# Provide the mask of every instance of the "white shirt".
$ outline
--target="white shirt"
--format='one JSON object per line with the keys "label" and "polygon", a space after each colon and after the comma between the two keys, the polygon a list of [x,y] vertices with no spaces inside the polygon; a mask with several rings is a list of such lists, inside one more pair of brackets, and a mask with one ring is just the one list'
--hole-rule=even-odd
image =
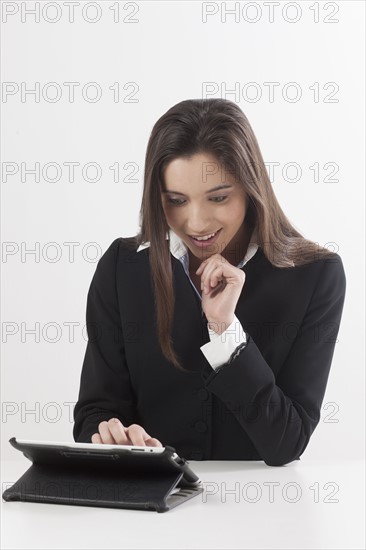
{"label": "white shirt", "polygon": [[[226,363],[239,344],[247,342],[246,334],[239,320],[234,313],[234,320],[226,330],[220,334],[209,328],[209,324],[207,324],[210,341],[200,348],[207,360],[214,369]],[[170,228],[166,237],[170,242],[170,253],[182,263],[185,272],[195,292],[202,301],[202,298],[192,281],[189,274],[189,256],[187,247],[181,238]],[[236,267],[241,268],[255,255],[258,249],[257,238],[257,231],[255,227],[245,256]],[[150,242],[140,244],[137,253],[150,246]]]}

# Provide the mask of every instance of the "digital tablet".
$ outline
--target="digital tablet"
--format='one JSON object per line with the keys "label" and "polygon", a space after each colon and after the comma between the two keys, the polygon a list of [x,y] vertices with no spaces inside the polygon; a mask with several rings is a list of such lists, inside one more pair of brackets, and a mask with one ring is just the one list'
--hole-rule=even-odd
{"label": "digital tablet", "polygon": [[36,440],[20,439],[14,438],[17,443],[21,445],[41,446],[62,447],[66,446],[73,449],[83,449],[87,450],[94,449],[99,449],[106,450],[111,449],[113,450],[118,449],[136,451],[155,452],[160,453],[164,451],[164,447],[157,447],[139,446],[129,445],[107,444],[83,443],[68,442],[52,441],[42,441]]}
{"label": "digital tablet", "polygon": [[24,501],[48,503],[155,510],[159,512],[164,512],[202,493],[203,489],[201,480],[191,469],[188,462],[177,454],[173,446],[156,447],[125,445],[115,445],[20,439],[13,437],[9,440],[10,444],[32,462],[31,466],[16,483],[3,492],[4,501]]}
{"label": "digital tablet", "polygon": [[126,472],[139,472],[147,475],[151,473],[175,471],[183,474],[178,485],[185,486],[200,486],[202,482],[189,466],[189,462],[178,455],[173,447],[169,446],[161,447],[109,444],[79,443],[71,442],[31,440],[12,437],[9,441],[14,448],[22,452],[25,457],[31,460],[33,464],[48,464],[61,465],[71,463],[77,467],[90,465],[95,467],[122,468]]}

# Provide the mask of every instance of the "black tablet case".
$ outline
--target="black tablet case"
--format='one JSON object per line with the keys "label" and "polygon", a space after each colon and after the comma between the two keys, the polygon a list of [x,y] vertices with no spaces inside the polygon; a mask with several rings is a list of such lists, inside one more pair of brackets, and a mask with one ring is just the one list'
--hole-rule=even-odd
{"label": "black tablet case", "polygon": [[[192,481],[192,475],[184,475],[188,462],[178,456],[179,465],[171,456],[177,451],[172,447],[166,445],[163,452],[158,454],[150,453],[95,449],[92,444],[88,450],[59,446],[55,447],[32,444],[20,444],[14,436],[9,441],[15,448],[23,453],[32,462],[32,466],[19,478],[17,482],[3,492],[2,496],[5,501],[21,501],[47,503],[132,509],[162,512],[167,511],[203,492],[200,480],[194,475],[198,481]],[[174,488],[179,488],[179,492],[170,494]]]}

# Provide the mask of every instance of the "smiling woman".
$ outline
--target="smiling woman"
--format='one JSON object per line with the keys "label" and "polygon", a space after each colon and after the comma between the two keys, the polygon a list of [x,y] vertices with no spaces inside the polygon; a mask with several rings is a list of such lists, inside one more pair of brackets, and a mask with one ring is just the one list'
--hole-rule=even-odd
{"label": "smiling woman", "polygon": [[233,174],[225,170],[225,166],[220,166],[217,160],[212,154],[204,153],[197,153],[190,157],[176,158],[168,164],[164,172],[164,180],[162,192],[164,214],[169,227],[181,238],[188,248],[189,252],[189,266],[195,271],[202,261],[215,253],[219,253],[231,263],[236,266],[245,253],[244,248],[247,244],[247,232],[244,227],[244,222],[247,209],[247,201],[243,186],[238,183]]}
{"label": "smiling woman", "polygon": [[304,238],[291,224],[282,210],[273,191],[255,135],[245,115],[235,103],[222,99],[184,100],[172,107],[154,124],[147,147],[139,232],[137,236],[115,239],[100,259],[88,293],[87,315],[88,341],[81,377],[79,398],[74,410],[74,439],[80,442],[144,445],[171,445],[183,456],[190,459],[263,460],[269,465],[282,465],[301,457],[319,420],[345,299],[346,280],[341,256]]}

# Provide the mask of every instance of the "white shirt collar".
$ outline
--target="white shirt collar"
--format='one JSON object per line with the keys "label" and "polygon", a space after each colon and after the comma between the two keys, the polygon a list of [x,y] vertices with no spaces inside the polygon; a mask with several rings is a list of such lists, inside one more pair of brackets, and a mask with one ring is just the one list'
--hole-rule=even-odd
{"label": "white shirt collar", "polygon": [[[170,240],[170,251],[173,256],[182,262],[188,270],[189,258],[188,251],[187,247],[181,238],[170,228],[165,238]],[[257,228],[254,228],[248,247],[247,251],[244,258],[240,262],[237,267],[241,268],[255,255],[259,247],[257,242],[258,238]],[[136,251],[139,252],[144,249],[150,247],[150,242],[141,244]]]}

